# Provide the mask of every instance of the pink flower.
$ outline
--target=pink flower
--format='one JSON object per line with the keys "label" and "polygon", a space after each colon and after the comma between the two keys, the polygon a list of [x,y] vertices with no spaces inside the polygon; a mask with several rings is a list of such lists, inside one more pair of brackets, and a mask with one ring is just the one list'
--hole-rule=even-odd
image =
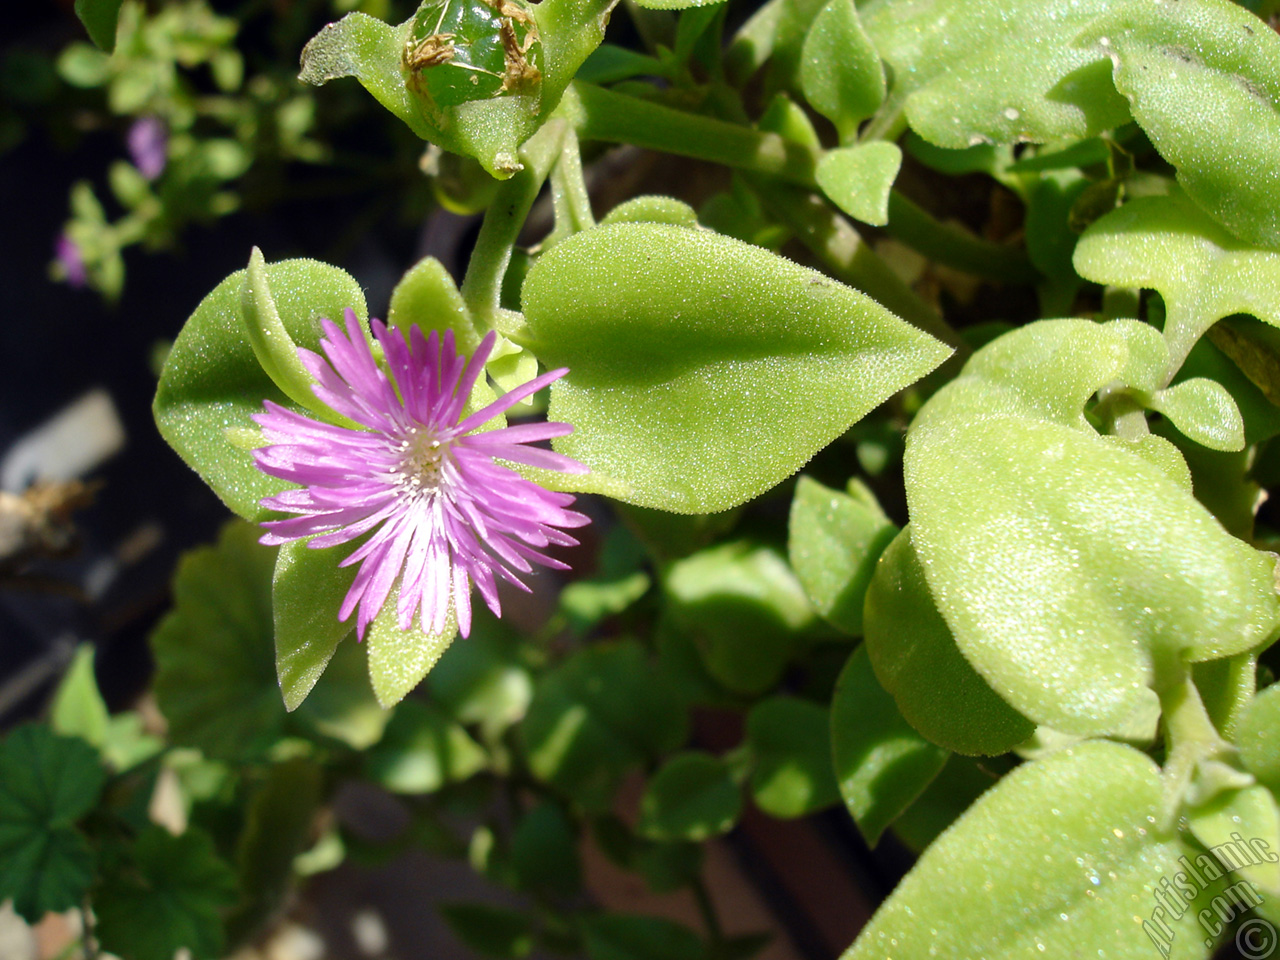
{"label": "pink flower", "polygon": [[408,630],[417,614],[425,632],[442,633],[451,605],[463,637],[470,632],[472,582],[491,610],[499,616],[498,577],[528,591],[517,574],[531,572],[531,563],[565,570],[567,566],[542,552],[548,545],[576,545],[577,541],[562,531],[589,523],[588,517],[567,509],[575,497],[545,489],[497,463],[495,459],[580,474],[588,468],[570,458],[529,444],[573,432],[565,423],[524,424],[476,433],[479,427],[566,373],[567,369],[550,370],[464,419],[462,411],[493,347],[496,335],[489,332],[469,362],[455,350],[452,332],[426,337],[415,326],[407,343],[402,333],[373,319],[373,334],[384,350],[389,373],[378,366],[354,312],[346,310],[346,334],[330,320],[322,320],[324,357],[302,348],[298,356],[316,381],[313,391],[324,404],[360,426],[360,430],[323,423],[265,400],[266,413],[254,416],[270,445],[254,451],[258,467],[268,475],[302,485],[261,501],[262,506],[297,516],[264,523],[263,544],[275,545],[310,536],[309,548],[330,548],[374,531],[341,565],[361,564],[337,616],[344,621],[358,608],[357,632],[360,639],[399,581],[399,628]]}
{"label": "pink flower", "polygon": [[128,132],[126,138],[129,151],[135,166],[146,180],[152,181],[158,178],[163,172],[167,163],[168,131],[163,121],[157,116],[143,116],[133,123]]}

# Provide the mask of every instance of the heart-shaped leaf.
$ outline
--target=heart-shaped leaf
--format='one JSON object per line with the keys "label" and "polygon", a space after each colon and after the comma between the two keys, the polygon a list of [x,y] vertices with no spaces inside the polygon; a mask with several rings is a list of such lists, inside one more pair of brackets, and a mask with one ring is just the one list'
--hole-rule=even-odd
{"label": "heart-shaped leaf", "polygon": [[[262,445],[260,431],[250,416],[262,412],[266,398],[297,410],[270,379],[255,356],[246,331],[240,294],[247,271],[236,271],[204,299],[183,328],[166,358],[153,407],[160,433],[233,512],[248,520],[260,520],[267,516],[258,501],[279,493],[286,484],[259,471],[248,450]],[[274,305],[287,332],[296,344],[318,352],[321,333],[319,322],[324,317],[340,323],[344,309],[352,308],[362,320],[367,316],[362,287],[344,271],[311,260],[292,260],[266,265],[266,275]]]}
{"label": "heart-shaped leaf", "polygon": [[537,355],[550,366],[567,366],[570,372],[552,387],[549,418],[575,424],[574,434],[555,440],[555,449],[587,464],[592,472],[573,481],[579,490],[602,493],[631,503],[684,513],[716,512],[741,504],[783,480],[862,415],[945,360],[948,348],[902,322],[861,293],[763,250],[713,233],[660,224],[623,224],[583,231],[557,245],[535,265],[524,285],[523,300]]}

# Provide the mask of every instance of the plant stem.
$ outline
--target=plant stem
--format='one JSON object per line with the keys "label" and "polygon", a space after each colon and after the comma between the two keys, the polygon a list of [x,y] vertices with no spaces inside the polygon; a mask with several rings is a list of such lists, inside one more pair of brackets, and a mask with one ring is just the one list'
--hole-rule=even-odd
{"label": "plant stem", "polygon": [[[786,139],[777,134],[690,113],[582,83],[574,83],[577,103],[568,109],[581,138],[619,142],[703,160],[754,173],[764,174],[816,191],[815,173],[822,152]],[[1003,282],[1032,283],[1041,277],[1021,250],[981,239],[959,229],[939,222],[897,191],[891,192],[887,233],[938,263],[987,279]]]}
{"label": "plant stem", "polygon": [[461,287],[461,292],[479,331],[502,326],[502,312],[500,308],[501,288],[517,239],[535,199],[552,166],[560,156],[566,125],[561,119],[551,119],[519,151],[524,168],[502,184],[487,211]]}
{"label": "plant stem", "polygon": [[889,199],[887,233],[933,261],[991,280],[1016,283],[1035,283],[1041,276],[1021,249],[983,240],[959,228],[941,223],[896,190],[892,191]]}
{"label": "plant stem", "polygon": [[82,928],[83,960],[97,960],[100,956],[100,945],[95,934],[92,908],[90,900],[86,896],[81,907]]}
{"label": "plant stem", "polygon": [[542,242],[542,249],[547,249],[566,237],[596,225],[583,172],[578,138],[571,127],[565,131],[560,155],[549,174],[555,221],[554,231]]}
{"label": "plant stem", "polygon": [[581,139],[626,143],[645,148],[700,159],[735,168],[772,175],[791,182],[813,187],[817,155],[813,150],[772,133],[758,131],[745,126],[686,112],[584,83],[574,83],[578,103],[571,112]]}

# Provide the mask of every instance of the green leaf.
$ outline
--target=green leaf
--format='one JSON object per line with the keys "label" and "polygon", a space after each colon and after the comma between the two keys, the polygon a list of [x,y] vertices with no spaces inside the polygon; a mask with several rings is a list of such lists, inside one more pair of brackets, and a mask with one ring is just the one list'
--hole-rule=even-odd
{"label": "green leaf", "polygon": [[561,896],[571,896],[579,891],[582,883],[582,869],[578,853],[578,830],[560,804],[548,798],[524,814],[512,834],[511,849],[511,862],[517,882],[524,889],[544,889]]}
{"label": "green leaf", "polygon": [[848,214],[856,219],[874,226],[883,226],[889,222],[889,197],[902,161],[901,149],[895,144],[879,141],[833,150],[826,153],[819,162],[815,174],[816,181],[827,197]]}
{"label": "green leaf", "polygon": [[891,827],[895,836],[918,855],[963,814],[979,796],[997,783],[1000,775],[1014,766],[1006,757],[985,757],[976,759],[952,753],[942,770],[916,800],[900,814]]}
{"label": "green leaf", "polygon": [[829,711],[819,704],[787,696],[775,696],[758,702],[747,715],[745,738],[755,762],[749,782],[755,803],[768,814],[781,818],[797,818],[839,802],[840,794],[833,771],[829,742],[830,734]]}
{"label": "green leaf", "polygon": [[392,792],[408,794],[432,793],[449,783],[461,782],[482,770],[489,764],[487,754],[458,724],[453,722],[435,706],[416,700],[408,700],[398,705],[380,742],[366,754],[369,776]]}
{"label": "green leaf", "polygon": [[662,10],[681,10],[701,7],[722,2],[724,0],[638,0],[638,5],[643,8]]}
{"label": "green leaf", "polygon": [[669,566],[664,584],[669,616],[696,643],[708,672],[715,680],[737,693],[758,694],[777,684],[787,663],[807,645],[807,633],[815,618],[801,585],[777,551],[745,540],[712,547]]}
{"label": "green leaf", "polygon": [[861,293],[760,249],[713,233],[660,224],[617,224],[580,232],[545,254],[528,274],[522,298],[538,356],[549,366],[568,366],[571,372],[552,386],[549,418],[574,424],[576,432],[553,443],[556,449],[589,465],[592,473],[565,482],[630,503],[684,513],[712,513],[744,503],[794,473],[805,461],[881,401],[934,368],[947,356],[948,348],[903,323]]}
{"label": "green leaf", "polygon": [[957,753],[995,755],[1007,751],[1033,734],[1034,725],[998,695],[962,654],[945,620],[939,612],[913,545],[910,525],[897,536],[881,557],[867,593],[865,612],[865,646],[879,683],[892,695],[900,712],[913,727],[932,742]]}
{"label": "green leaf", "polygon": [[270,585],[275,550],[257,543],[258,532],[252,525],[234,521],[223,527],[217,545],[190,551],[182,557],[173,583],[174,607],[151,634],[151,648],[156,661],[154,689],[158,705],[168,721],[170,738],[174,744],[196,747],[212,759],[241,760],[259,756],[281,735],[285,716],[271,663],[272,621]]}
{"label": "green leaf", "polygon": [[702,960],[704,946],[697,936],[686,927],[663,918],[637,915],[615,914],[601,914],[582,918],[580,924],[589,960]]}
{"label": "green leaf", "polygon": [[1259,692],[1242,714],[1235,740],[1246,768],[1264,785],[1271,789],[1274,794],[1280,795],[1280,739],[1275,734],[1280,728],[1280,685],[1273,684]]}
{"label": "green leaf", "polygon": [[98,48],[109,53],[114,49],[120,10],[123,0],[75,0],[74,8],[77,16],[85,27],[90,37]]}
{"label": "green leaf", "polygon": [[1190,832],[1229,870],[1259,889],[1268,898],[1280,897],[1280,858],[1275,857],[1280,848],[1280,810],[1273,795],[1266,787],[1257,784],[1241,789],[1224,791],[1207,803],[1190,810],[1187,815]]}
{"label": "green leaf", "polygon": [[480,339],[464,301],[447,269],[436,258],[426,257],[409,269],[392,292],[387,319],[388,325],[402,330],[407,338],[411,327],[417,326],[426,334],[434,330],[442,334],[449,329],[453,331],[459,352],[470,356],[479,345]]}
{"label": "green leaf", "polygon": [[392,714],[378,703],[371,688],[364,653],[359,644],[349,641],[338,647],[323,681],[294,715],[294,719],[317,735],[338,741],[354,750],[364,750],[380,740]]}
{"label": "green leaf", "polygon": [[597,645],[582,650],[540,677],[521,731],[531,772],[588,810],[605,809],[624,773],[634,765],[672,750],[685,740],[687,725],[682,702],[660,677],[638,644],[629,641],[614,645]]}
{"label": "green leaf", "polygon": [[481,903],[452,903],[441,905],[440,912],[450,929],[464,944],[485,956],[504,958],[522,958],[532,951],[535,941],[535,928],[533,920],[525,913]]}
{"label": "green leaf", "polygon": [[1136,199],[1095,222],[1080,239],[1075,252],[1075,267],[1083,277],[1098,283],[1158,290],[1166,305],[1165,335],[1175,362],[1180,363],[1199,337],[1219,319],[1243,312],[1280,327],[1280,254],[1239,241],[1188,200],[1172,196]]}
{"label": "green leaf", "polygon": [[862,26],[853,0],[831,0],[817,14],[804,39],[799,70],[800,85],[809,104],[835,124],[842,143],[850,143],[857,135],[859,122],[875,113],[884,100],[886,88],[884,69],[880,57]]}
{"label": "green leaf", "polygon": [[88,643],[79,645],[72,661],[56,691],[50,709],[50,724],[55,733],[66,736],[77,737],[100,749],[104,747],[110,720],[107,708],[98,688],[94,672],[94,647]]}
{"label": "green leaf", "polygon": [[14,910],[31,924],[38,923],[47,911],[60,911],[80,906],[93,879],[94,861],[90,848],[74,824],[95,806],[107,778],[95,750],[80,739],[58,736],[44,725],[28,724],[12,730],[0,745],[0,901],[12,898]]}
{"label": "green leaf", "polygon": [[[505,180],[522,168],[517,151],[549,117],[579,67],[602,40],[610,4],[597,0],[548,0],[536,6],[514,4],[522,16],[495,16],[493,6],[468,0],[423,3],[415,16],[394,27],[358,11],[326,27],[303,48],[301,81],[318,85],[343,77],[355,77],[374,98],[421,137],[458,154],[476,158],[492,176]],[[534,72],[520,71],[510,85],[503,82],[517,64],[500,40],[500,25],[505,19]],[[450,33],[446,47],[428,38]],[[431,52],[453,51],[447,60],[431,58]]]}
{"label": "green leaf", "polygon": [[480,724],[492,732],[504,730],[524,717],[533,693],[533,682],[529,670],[520,660],[517,642],[498,621],[477,611],[470,636],[432,670],[426,681],[432,696],[452,717],[465,724]]}
{"label": "green leaf", "polygon": [[[247,449],[232,440],[261,436],[251,416],[262,411],[265,398],[296,409],[263,371],[249,342],[243,319],[240,293],[247,271],[238,271],[225,280],[201,302],[178,336],[166,358],[153,406],[158,428],[166,440],[232,510],[245,519],[259,520],[267,518],[258,501],[278,493],[287,485],[259,471]],[[352,308],[363,321],[367,315],[361,286],[342,270],[309,260],[292,260],[266,265],[266,275],[279,317],[292,340],[299,346],[319,352],[321,317],[341,322],[344,308]]]}
{"label": "green leaf", "polygon": [[803,475],[797,483],[790,513],[788,541],[788,558],[814,610],[827,621],[849,634],[861,636],[863,625],[863,602],[879,556],[897,533],[897,528],[886,517],[870,491],[858,481],[850,480],[847,494],[829,488]]}
{"label": "green leaf", "polygon": [[726,833],[735,825],[741,812],[742,800],[740,787],[734,782],[731,770],[725,762],[709,754],[692,751],[677,754],[667,761],[648,783],[641,802],[638,830],[652,839],[701,841]]}
{"label": "green leaf", "polygon": [[1075,47],[1075,36],[1112,4],[1104,0],[872,0],[859,8],[860,17],[869,37],[891,68],[894,82],[889,94],[891,103],[904,103],[910,126],[928,142],[957,150],[985,141],[1001,144],[1082,138],[1128,121],[1127,103],[1115,92],[1104,52]]}
{"label": "green leaf", "polygon": [[1164,414],[1188,438],[1212,450],[1225,451],[1240,451],[1245,447],[1244,422],[1233,398],[1223,386],[1211,380],[1196,378],[1183,381],[1169,388],[1159,391],[1152,396],[1151,408]]}
{"label": "green leaf", "polygon": [[660,195],[645,195],[630,199],[614,207],[600,222],[602,226],[617,223],[637,223],[641,222],[662,223],[694,229],[699,225],[697,215],[692,207],[674,198]]}
{"label": "green leaf", "polygon": [[1153,826],[1162,809],[1159,771],[1148,757],[1129,747],[1099,741],[1065,749],[1018,768],[980,798],[961,819],[926,851],[844,956],[844,960],[891,956],[905,960],[930,957],[1000,960],[1028,957],[1067,958],[1094,955],[1140,960],[1157,953],[1155,918],[1168,922],[1171,940],[1179,957],[1205,957],[1194,906],[1175,919],[1155,897],[1162,883],[1188,882],[1178,858],[1197,854],[1176,835],[1164,835]]}
{"label": "green leaf", "polygon": [[340,622],[338,614],[342,601],[353,583],[357,567],[340,567],[340,562],[351,550],[350,546],[312,550],[305,541],[295,540],[279,547],[273,575],[271,601],[275,640],[276,673],[286,710],[295,711],[312,690],[329,664],[341,640],[353,632],[354,624],[349,620]]}
{"label": "green leaf", "polygon": [[1280,147],[1280,37],[1255,15],[1228,0],[1200,0],[1193,4],[1128,3],[1120,5],[1090,26],[1077,43],[1114,59],[1114,84],[1128,99],[1133,115],[1161,155],[1178,170],[1178,181],[1196,203],[1240,238],[1268,247],[1280,246],[1280,226],[1273,212],[1280,203],[1280,185],[1258,172],[1270,169]]}
{"label": "green leaf", "polygon": [[175,952],[185,947],[195,960],[218,960],[224,948],[224,933],[220,912],[235,897],[235,877],[229,866],[219,858],[208,835],[192,827],[176,838],[160,827],[149,825],[123,853],[111,872],[106,875],[95,897],[93,906],[98,919],[97,934],[104,950],[134,960],[172,960]]}
{"label": "green leaf", "polygon": [[1246,445],[1254,445],[1280,434],[1280,406],[1270,398],[1269,391],[1280,401],[1280,330],[1249,317],[1238,315],[1218,322],[1193,348],[1174,381],[1196,377],[1212,379],[1225,386],[1237,405],[1243,420]]}
{"label": "green leaf", "polygon": [[864,645],[855,650],[839,676],[831,705],[831,735],[833,762],[841,794],[867,844],[874,846],[885,828],[906,809],[941,771],[950,753],[922,738],[902,716],[893,700],[876,679]]}
{"label": "green leaf", "polygon": [[282,904],[294,877],[294,860],[306,848],[317,812],[322,801],[323,770],[313,762],[299,758],[271,766],[265,781],[253,793],[247,803],[244,827],[236,844],[236,870],[239,881],[240,898],[228,917],[227,925],[232,943],[254,937]]}
{"label": "green leaf", "polygon": [[1004,699],[1026,717],[1063,732],[1084,736],[1117,734],[1155,714],[1154,673],[1157,659],[1210,660],[1251,649],[1275,634],[1280,616],[1270,559],[1232,536],[1164,470],[1127,448],[1125,441],[1099,437],[1083,418],[1082,405],[1096,389],[1116,381],[1143,384],[1160,365],[1160,342],[1152,329],[1126,320],[1099,326],[1086,320],[1040,321],[1000,337],[973,356],[959,378],[935,394],[916,417],[904,461],[913,540],[931,591],[962,653]]}
{"label": "green leaf", "polygon": [[369,674],[377,700],[386,709],[398,703],[423,679],[452,643],[457,634],[456,616],[451,604],[443,631],[437,634],[422,630],[420,615],[406,632],[400,629],[398,605],[400,587],[398,582],[389,595],[382,609],[369,625],[364,640],[367,648]]}

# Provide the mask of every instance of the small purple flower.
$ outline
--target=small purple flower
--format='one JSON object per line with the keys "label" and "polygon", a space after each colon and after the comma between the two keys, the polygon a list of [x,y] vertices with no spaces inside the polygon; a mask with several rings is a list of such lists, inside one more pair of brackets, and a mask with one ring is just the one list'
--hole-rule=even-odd
{"label": "small purple flower", "polygon": [[152,115],[142,117],[133,123],[127,134],[127,146],[134,164],[145,179],[153,181],[161,175],[166,166],[168,133],[164,122],[158,117]]}
{"label": "small purple flower", "polygon": [[268,475],[303,485],[262,500],[262,506],[298,516],[266,523],[262,544],[275,545],[310,536],[309,548],[325,548],[350,541],[372,530],[373,534],[340,565],[361,564],[337,616],[344,622],[358,606],[357,635],[361,638],[399,580],[398,623],[406,631],[418,613],[424,630],[440,634],[452,605],[461,635],[468,636],[471,622],[470,588],[473,581],[492,612],[501,615],[495,580],[500,577],[528,591],[516,574],[531,572],[533,563],[563,570],[567,566],[539,551],[550,545],[576,545],[577,541],[558,528],[581,527],[589,518],[568,508],[574,496],[544,489],[494,459],[581,474],[588,468],[570,458],[529,444],[573,432],[569,423],[537,423],[473,432],[523,399],[567,373],[567,369],[550,370],[462,420],[463,409],[493,347],[496,335],[488,333],[469,362],[455,350],[452,332],[426,337],[415,326],[407,343],[403,334],[373,319],[373,334],[384,350],[390,374],[379,368],[353,311],[346,310],[346,334],[332,320],[322,320],[324,357],[300,347],[299,358],[316,381],[312,390],[323,403],[364,428],[352,429],[320,422],[265,400],[266,413],[254,416],[270,444],[253,452],[259,468]]}
{"label": "small purple flower", "polygon": [[62,268],[67,283],[74,288],[82,288],[88,283],[88,275],[84,260],[78,245],[64,232],[59,235],[55,243],[55,258]]}

